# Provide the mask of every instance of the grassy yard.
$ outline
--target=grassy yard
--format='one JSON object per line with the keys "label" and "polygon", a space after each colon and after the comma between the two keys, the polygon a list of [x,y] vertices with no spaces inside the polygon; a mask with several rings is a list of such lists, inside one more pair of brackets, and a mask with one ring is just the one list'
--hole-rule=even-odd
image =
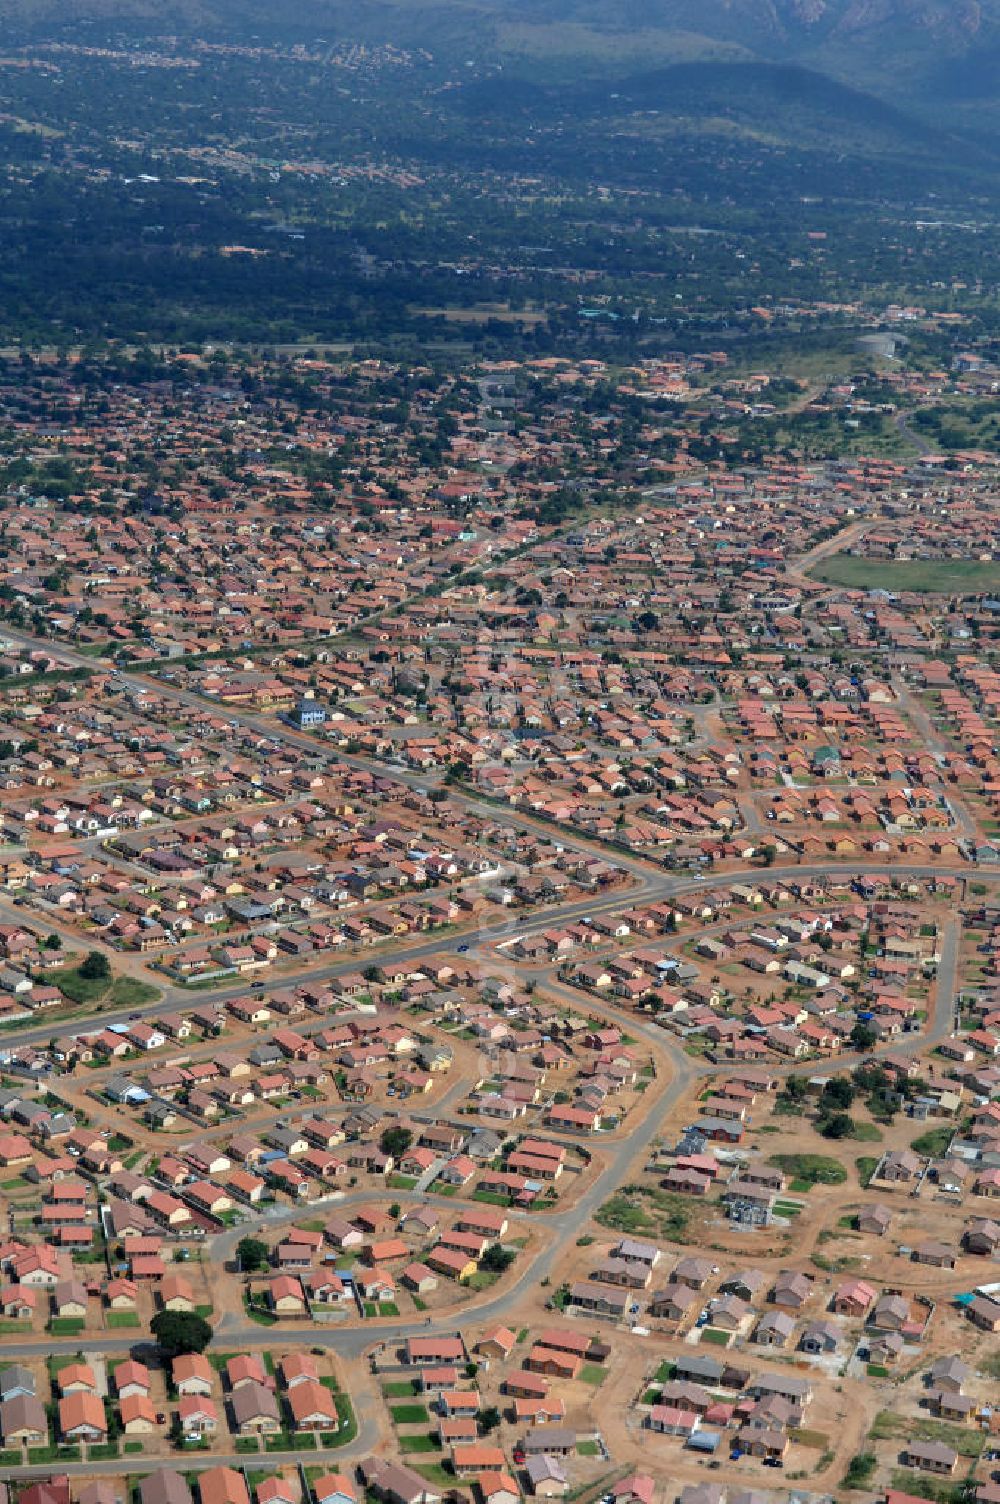
{"label": "grassy yard", "polygon": [[608,1371],[598,1364],[584,1364],[579,1376],[582,1381],[592,1386],[597,1387],[604,1383]]}
{"label": "grassy yard", "polygon": [[443,1490],[449,1490],[454,1488],[456,1481],[455,1474],[440,1464],[421,1463],[415,1465],[415,1470],[435,1488]]}
{"label": "grassy yard", "polygon": [[721,1329],[706,1326],[702,1331],[700,1341],[705,1344],[723,1346],[727,1346],[731,1338],[731,1334]]}
{"label": "grassy yard", "polygon": [[357,1420],[349,1395],[337,1391],[335,1398],[339,1425],[336,1433],[323,1433],[322,1444],[325,1449],[347,1446],[356,1439],[358,1430]]}
{"label": "grassy yard", "polygon": [[421,1404],[411,1404],[391,1407],[392,1419],[396,1425],[402,1425],[429,1424],[430,1417],[425,1405]]}
{"label": "grassy yard", "polygon": [[383,1383],[381,1387],[383,1395],[388,1399],[401,1398],[410,1399],[421,1392],[419,1381],[415,1380],[407,1380],[405,1381],[394,1381]]}
{"label": "grassy yard", "polygon": [[911,1143],[911,1147],[914,1152],[932,1158],[943,1156],[947,1150],[955,1131],[952,1126],[943,1126],[928,1131],[915,1138]]}
{"label": "grassy yard", "polygon": [[770,1156],[769,1163],[775,1166],[792,1178],[791,1189],[796,1190],[801,1186],[806,1189],[816,1184],[838,1185],[847,1180],[847,1171],[838,1161],[827,1156],[807,1153],[797,1154],[778,1153]]}
{"label": "grassy yard", "polygon": [[403,1436],[398,1439],[398,1444],[401,1452],[405,1454],[415,1454],[436,1452],[440,1450],[439,1444],[435,1438],[428,1434],[412,1436]]}
{"label": "grassy yard", "polygon": [[790,1433],[791,1439],[799,1444],[821,1451],[828,1447],[830,1439],[826,1433],[806,1428],[791,1428]]}

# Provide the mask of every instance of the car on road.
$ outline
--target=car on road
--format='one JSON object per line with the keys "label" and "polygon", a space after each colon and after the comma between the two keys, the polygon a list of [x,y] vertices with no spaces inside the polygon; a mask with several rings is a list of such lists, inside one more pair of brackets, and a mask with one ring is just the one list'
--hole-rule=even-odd
{"label": "car on road", "polygon": [[468,943],[460,943],[457,948],[458,953],[465,953],[469,951],[470,947]]}

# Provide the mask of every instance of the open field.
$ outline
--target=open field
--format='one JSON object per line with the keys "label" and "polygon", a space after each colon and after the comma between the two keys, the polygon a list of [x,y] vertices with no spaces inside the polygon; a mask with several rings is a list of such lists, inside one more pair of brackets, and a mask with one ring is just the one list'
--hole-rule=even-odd
{"label": "open field", "polygon": [[855,589],[879,589],[896,592],[972,594],[1000,589],[1000,562],[973,560],[934,560],[890,561],[862,558],[844,554],[836,554],[824,560],[811,571],[813,578],[832,584]]}

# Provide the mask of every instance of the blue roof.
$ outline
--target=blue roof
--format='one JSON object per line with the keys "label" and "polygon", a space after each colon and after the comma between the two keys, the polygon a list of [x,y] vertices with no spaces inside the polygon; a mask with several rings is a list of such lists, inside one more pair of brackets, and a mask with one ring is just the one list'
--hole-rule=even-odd
{"label": "blue roof", "polygon": [[687,1447],[693,1450],[707,1452],[714,1452],[718,1447],[721,1441],[721,1433],[717,1431],[697,1429],[690,1434],[687,1440]]}

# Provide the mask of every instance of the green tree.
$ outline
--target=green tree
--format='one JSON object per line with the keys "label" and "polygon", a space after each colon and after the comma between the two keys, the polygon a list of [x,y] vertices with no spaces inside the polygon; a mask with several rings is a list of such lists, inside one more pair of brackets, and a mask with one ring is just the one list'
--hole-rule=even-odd
{"label": "green tree", "polygon": [[856,1093],[853,1085],[848,1079],[836,1077],[831,1079],[825,1084],[822,1095],[821,1103],[823,1110],[845,1110],[851,1108]]}
{"label": "green tree", "polygon": [[871,1048],[875,1043],[878,1037],[877,1032],[866,1023],[857,1022],[851,1032],[850,1039],[853,1046],[859,1050],[866,1050]]}
{"label": "green tree", "polygon": [[485,1252],[480,1262],[483,1269],[492,1273],[503,1273],[511,1264],[516,1256],[514,1251],[503,1248],[500,1244],[492,1244]]}
{"label": "green tree", "polygon": [[398,1125],[385,1129],[381,1136],[380,1143],[382,1153],[397,1160],[407,1151],[413,1140],[413,1133],[407,1128]]}
{"label": "green tree", "polygon": [[240,1268],[245,1271],[257,1271],[267,1266],[269,1253],[267,1244],[261,1239],[251,1236],[244,1236],[237,1245],[236,1253]]}
{"label": "green tree", "polygon": [[109,980],[111,976],[111,967],[105,955],[97,951],[90,951],[78,968],[80,977],[89,980]]}
{"label": "green tree", "polygon": [[163,1353],[171,1358],[190,1353],[201,1353],[208,1346],[212,1336],[212,1328],[205,1319],[193,1312],[173,1311],[165,1310],[156,1314],[150,1324],[151,1331]]}

